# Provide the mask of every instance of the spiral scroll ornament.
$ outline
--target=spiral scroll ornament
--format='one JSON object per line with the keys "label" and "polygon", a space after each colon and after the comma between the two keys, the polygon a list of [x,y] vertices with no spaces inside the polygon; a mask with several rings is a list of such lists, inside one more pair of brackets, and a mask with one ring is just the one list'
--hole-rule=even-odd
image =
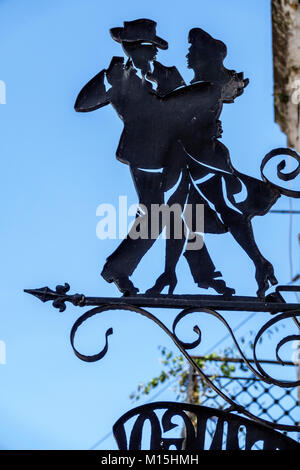
{"label": "spiral scroll ornament", "polygon": [[266,154],[262,161],[260,168],[262,179],[267,183],[278,190],[282,194],[294,198],[300,198],[300,190],[293,190],[290,188],[286,188],[276,184],[267,178],[264,172],[267,164],[276,156],[285,155],[290,157],[297,162],[297,166],[294,170],[287,172],[282,171],[287,167],[287,163],[286,159],[282,160],[277,166],[277,176],[280,180],[285,182],[294,180],[298,176],[300,172],[300,157],[297,152],[291,149],[287,148],[276,148]]}

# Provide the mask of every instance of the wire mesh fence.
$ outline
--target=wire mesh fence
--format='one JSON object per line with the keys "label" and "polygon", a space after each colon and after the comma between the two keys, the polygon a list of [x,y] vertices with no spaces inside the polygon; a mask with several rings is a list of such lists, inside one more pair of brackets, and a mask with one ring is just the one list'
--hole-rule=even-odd
{"label": "wire mesh fence", "polygon": [[[287,425],[300,425],[300,408],[297,390],[285,389],[279,387],[275,385],[263,383],[259,379],[251,377],[232,377],[218,376],[213,380],[217,386],[232,399],[242,405],[249,411],[258,417],[276,423],[281,423]],[[209,407],[221,409],[225,408],[226,402],[213,390],[209,387],[201,385],[199,400],[201,404]],[[283,432],[296,441],[300,442],[300,432]]]}

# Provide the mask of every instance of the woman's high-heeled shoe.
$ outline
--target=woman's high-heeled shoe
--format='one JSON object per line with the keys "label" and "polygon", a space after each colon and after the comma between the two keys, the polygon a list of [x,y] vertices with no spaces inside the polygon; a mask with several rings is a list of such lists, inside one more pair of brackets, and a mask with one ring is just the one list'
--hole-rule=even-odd
{"label": "woman's high-heeled shoe", "polygon": [[274,285],[278,284],[278,281],[274,274],[274,269],[272,265],[269,261],[265,260],[264,260],[261,265],[256,267],[256,272],[255,276],[258,286],[257,295],[258,297],[264,299],[266,290],[268,290],[270,286],[269,284]]}
{"label": "woman's high-heeled shoe", "polygon": [[159,276],[154,285],[154,286],[146,291],[146,294],[151,295],[160,294],[165,287],[169,286],[168,293],[168,295],[172,295],[175,288],[177,284],[177,278],[175,272],[169,273],[171,272],[165,272]]}

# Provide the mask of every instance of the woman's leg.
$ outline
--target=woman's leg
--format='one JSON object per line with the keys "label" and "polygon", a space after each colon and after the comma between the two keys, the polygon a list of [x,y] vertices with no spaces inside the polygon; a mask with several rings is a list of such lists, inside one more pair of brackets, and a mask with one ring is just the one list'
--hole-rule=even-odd
{"label": "woman's leg", "polygon": [[228,206],[224,198],[222,186],[222,176],[216,176],[210,181],[201,185],[201,190],[205,195],[209,201],[213,203],[217,211],[221,216],[224,223],[228,228],[234,238],[247,254],[254,264],[256,269],[256,273],[255,275],[258,286],[257,295],[262,298],[269,287],[269,283],[273,285],[277,284],[277,280],[275,276],[272,264],[264,258],[256,244],[250,219],[243,214],[229,207]]}

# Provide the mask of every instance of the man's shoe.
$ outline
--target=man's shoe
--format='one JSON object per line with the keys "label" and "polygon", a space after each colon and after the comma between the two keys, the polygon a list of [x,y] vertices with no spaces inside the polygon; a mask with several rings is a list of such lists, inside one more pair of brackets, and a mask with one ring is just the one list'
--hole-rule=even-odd
{"label": "man's shoe", "polygon": [[134,285],[126,275],[114,273],[113,272],[110,268],[108,264],[109,263],[106,263],[101,273],[101,276],[109,283],[110,283],[114,282],[118,289],[122,292],[124,296],[132,296],[136,295],[139,291],[139,289],[134,286]]}

